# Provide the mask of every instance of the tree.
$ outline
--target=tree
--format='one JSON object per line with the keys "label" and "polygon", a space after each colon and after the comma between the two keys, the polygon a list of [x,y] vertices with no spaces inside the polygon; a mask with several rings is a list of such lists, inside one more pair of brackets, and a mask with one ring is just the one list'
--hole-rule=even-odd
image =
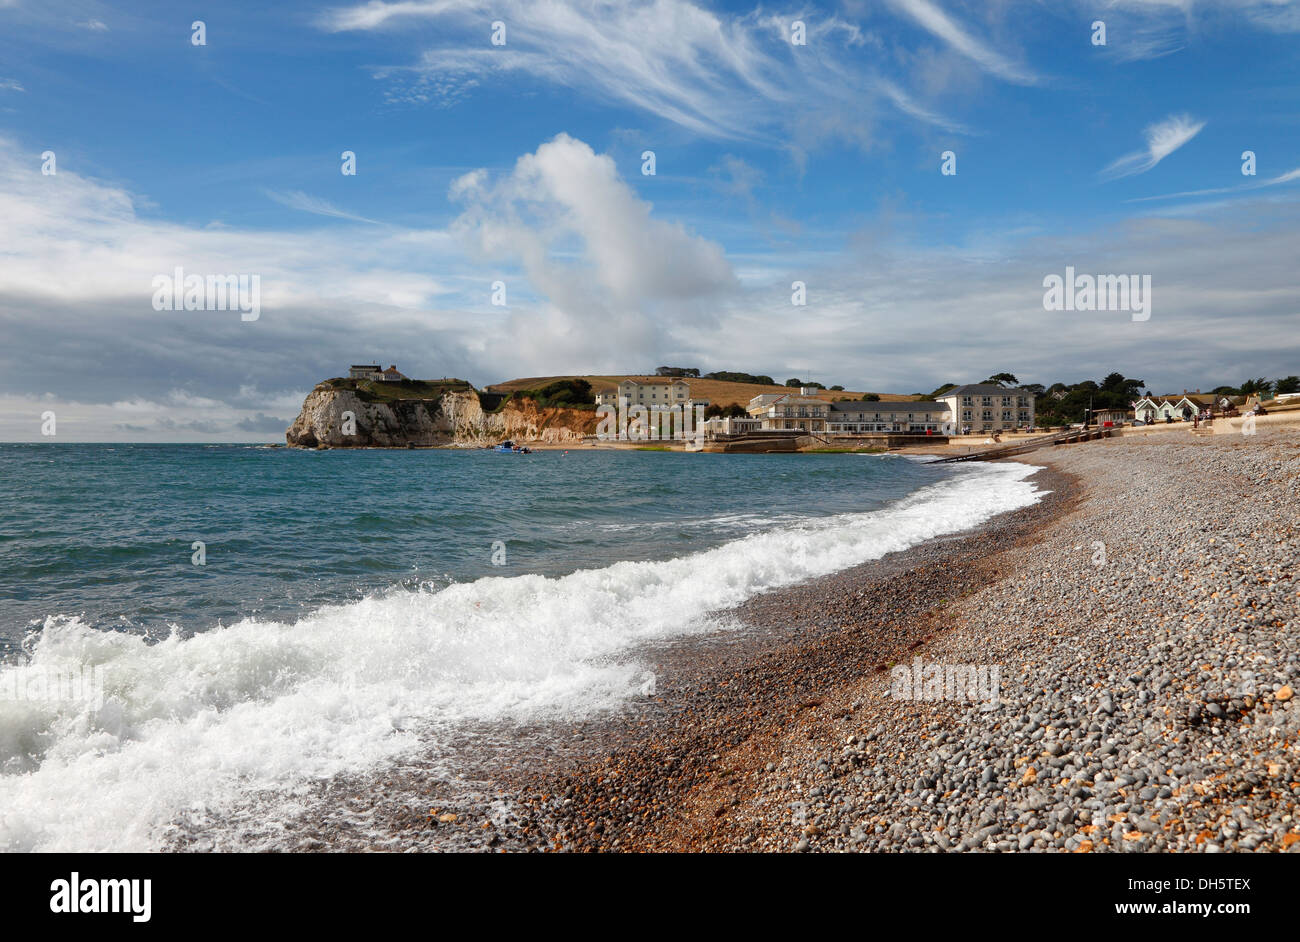
{"label": "tree", "polygon": [[987,384],[993,384],[1003,386],[1015,386],[1019,385],[1019,381],[1014,374],[1004,372],[995,374],[984,381]]}
{"label": "tree", "polygon": [[1274,389],[1275,395],[1287,394],[1300,392],[1300,376],[1292,375],[1277,380]]}
{"label": "tree", "polygon": [[1240,385],[1240,394],[1249,396],[1252,395],[1267,396],[1272,389],[1273,383],[1262,376],[1255,379],[1248,379]]}
{"label": "tree", "polygon": [[1125,378],[1122,373],[1114,372],[1104,377],[1099,389],[1109,394],[1117,403],[1110,407],[1120,408],[1118,401],[1122,400],[1124,405],[1138,397],[1139,391],[1145,384],[1143,380]]}
{"label": "tree", "polygon": [[775,382],[770,376],[749,374],[744,372],[716,371],[705,374],[703,378],[714,380],[771,386],[776,386]]}
{"label": "tree", "polygon": [[830,391],[844,391],[844,386],[836,384],[829,387]]}
{"label": "tree", "polygon": [[792,378],[786,380],[784,384],[787,387],[800,387],[805,385],[800,379],[796,378]]}
{"label": "tree", "polygon": [[[1238,388],[1229,386],[1220,386],[1211,390],[1212,394],[1222,396],[1235,396],[1240,394],[1240,390]],[[1149,397],[1149,392],[1147,394]]]}
{"label": "tree", "polygon": [[861,397],[861,401],[868,401],[873,402],[880,401],[880,395],[873,393],[866,393]]}
{"label": "tree", "polygon": [[936,398],[951,389],[956,388],[957,384],[951,383],[945,383],[938,387],[930,394],[930,398],[932,399]]}

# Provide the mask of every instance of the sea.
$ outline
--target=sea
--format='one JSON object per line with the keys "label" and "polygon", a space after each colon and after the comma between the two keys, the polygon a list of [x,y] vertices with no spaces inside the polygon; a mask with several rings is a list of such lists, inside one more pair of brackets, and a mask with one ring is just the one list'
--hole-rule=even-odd
{"label": "sea", "polygon": [[164,848],[178,821],[213,821],[256,796],[261,817],[294,814],[304,789],[337,776],[369,774],[432,750],[472,723],[536,724],[619,711],[646,694],[649,673],[635,653],[654,643],[739,628],[728,612],[754,595],[858,565],[936,537],[957,533],[1040,499],[1029,464],[949,464],[890,454],[725,455],[579,449],[504,455],[486,450],[296,450],[256,444],[0,444],[0,849],[8,851],[138,851]]}

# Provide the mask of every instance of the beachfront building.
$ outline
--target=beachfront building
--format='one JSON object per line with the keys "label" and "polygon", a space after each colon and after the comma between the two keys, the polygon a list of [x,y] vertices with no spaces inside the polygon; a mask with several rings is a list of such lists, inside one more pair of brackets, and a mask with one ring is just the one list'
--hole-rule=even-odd
{"label": "beachfront building", "polygon": [[845,435],[883,433],[912,434],[953,434],[953,424],[949,407],[942,402],[920,401],[904,402],[838,401],[830,403],[830,414],[826,429],[830,435]]}
{"label": "beachfront building", "polygon": [[381,372],[379,380],[385,382],[399,382],[407,377],[398,371],[395,365],[391,365],[388,369]]}
{"label": "beachfront building", "polygon": [[1094,419],[1095,424],[1103,427],[1107,425],[1119,426],[1132,421],[1135,416],[1135,409],[1102,409],[1095,412]]}
{"label": "beachfront building", "polygon": [[746,408],[750,417],[759,419],[763,431],[797,431],[825,433],[831,404],[810,394],[812,390],[800,388],[799,393],[774,394],[763,394],[752,398]]}
{"label": "beachfront building", "polygon": [[1190,421],[1204,407],[1185,395],[1174,397],[1153,397],[1140,399],[1135,404],[1135,417],[1150,424],[1174,421]]}
{"label": "beachfront building", "polygon": [[937,401],[947,406],[955,430],[960,433],[1011,430],[1018,428],[1032,428],[1034,423],[1034,395],[1028,389],[990,384],[971,384],[955,387],[937,396]]}
{"label": "beachfront building", "polygon": [[762,420],[757,417],[748,416],[717,416],[707,420],[701,426],[708,437],[743,435],[759,431],[762,427]]}

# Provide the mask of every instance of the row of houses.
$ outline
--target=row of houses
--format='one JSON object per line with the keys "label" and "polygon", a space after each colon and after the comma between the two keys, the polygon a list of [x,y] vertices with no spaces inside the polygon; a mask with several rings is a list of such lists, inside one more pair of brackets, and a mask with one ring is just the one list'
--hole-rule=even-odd
{"label": "row of houses", "polygon": [[1185,393],[1180,396],[1152,397],[1137,400],[1129,417],[1148,423],[1179,421],[1190,421],[1200,414],[1208,412],[1229,412],[1242,407],[1249,409],[1258,404],[1258,397],[1228,396],[1194,393]]}

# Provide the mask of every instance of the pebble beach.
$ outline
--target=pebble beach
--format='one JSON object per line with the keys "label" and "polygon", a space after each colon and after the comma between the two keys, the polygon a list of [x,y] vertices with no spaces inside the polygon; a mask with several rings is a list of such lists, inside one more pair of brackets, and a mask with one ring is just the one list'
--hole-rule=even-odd
{"label": "pebble beach", "polygon": [[[484,730],[465,744],[478,763],[455,788],[428,782],[419,767],[352,789],[349,808],[369,821],[364,835],[337,821],[304,820],[297,848],[514,851],[929,852],[1300,852],[1300,641],[1295,563],[1300,556],[1300,435],[1278,431],[1250,436],[1150,436],[1065,446],[1024,457],[1040,468],[1033,480],[1046,494],[1037,504],[996,518],[976,532],[935,540],[862,566],[757,597],[732,613],[745,627],[646,651],[658,677],[654,692],[619,716],[532,730]],[[897,697],[900,665],[997,667],[995,695]]]}
{"label": "pebble beach", "polygon": [[[503,828],[479,826],[491,845],[550,850],[1132,852],[1300,852],[1300,639],[1295,565],[1300,554],[1300,436],[1280,432],[1188,440],[1171,436],[1093,442],[1030,455],[1050,495],[1036,506],[1001,517],[977,535],[927,544],[891,559],[756,599],[738,614],[756,629],[744,640],[664,658],[657,709],[607,728],[607,746],[523,787]],[[896,699],[890,692],[893,664],[923,662],[1001,666],[997,701]]]}

